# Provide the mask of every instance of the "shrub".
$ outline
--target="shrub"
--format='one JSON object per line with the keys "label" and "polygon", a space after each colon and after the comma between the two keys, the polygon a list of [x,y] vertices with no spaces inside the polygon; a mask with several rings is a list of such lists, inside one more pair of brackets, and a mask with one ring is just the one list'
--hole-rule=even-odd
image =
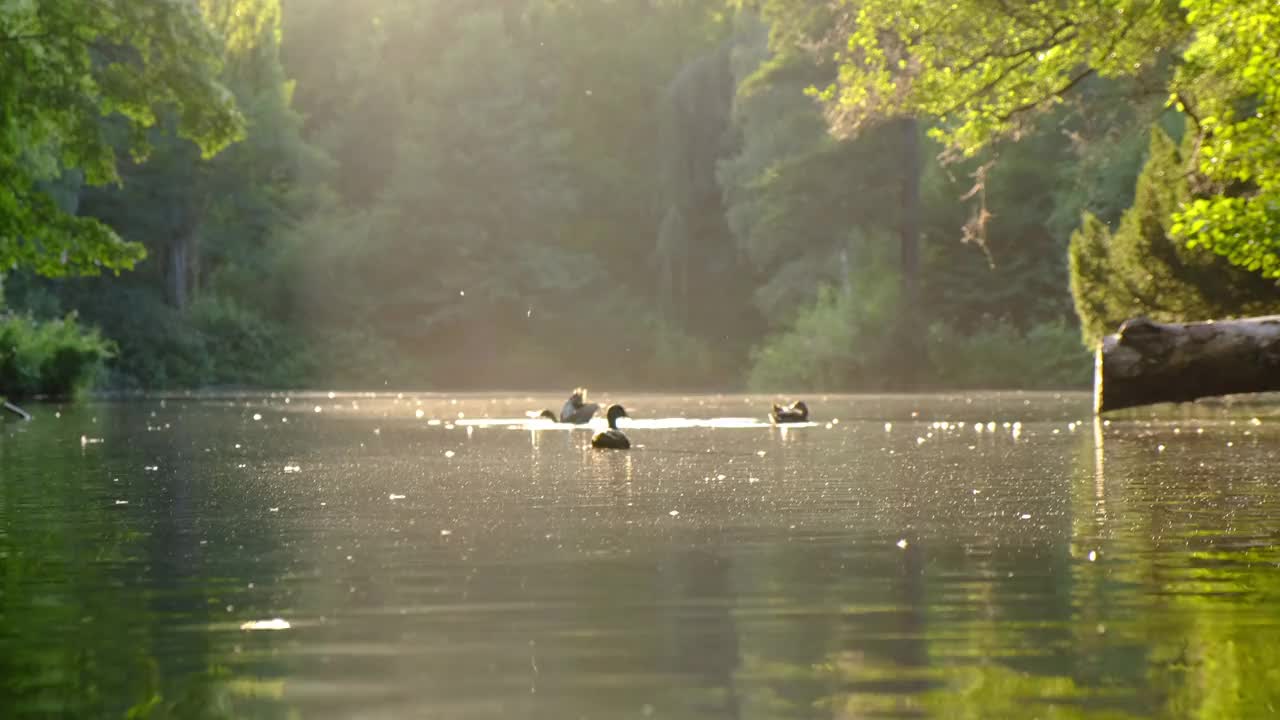
{"label": "shrub", "polygon": [[0,316],[0,395],[16,399],[39,395],[64,397],[74,395],[90,386],[106,360],[114,355],[115,346],[100,336],[96,329],[85,329],[79,323],[74,312],[60,319],[38,321],[29,315],[6,313]]}
{"label": "shrub", "polygon": [[1056,389],[1087,386],[1091,379],[1092,365],[1090,354],[1080,347],[1078,328],[1060,320],[1040,323],[1023,332],[1007,321],[991,321],[972,333],[962,335],[942,324],[930,326],[928,352],[936,384],[944,387],[997,389],[1001,388]]}
{"label": "shrub", "polygon": [[890,383],[885,353],[892,328],[891,310],[895,305],[897,278],[886,273],[881,279],[866,283],[862,292],[840,291],[825,286],[820,289],[816,302],[799,313],[789,328],[768,338],[752,352],[747,384],[754,391],[768,391],[784,389],[807,390],[831,390],[880,388]]}
{"label": "shrub", "polygon": [[116,389],[153,389],[198,387],[206,382],[212,371],[210,348],[205,336],[181,313],[165,304],[162,298],[148,288],[118,281],[116,283],[102,282],[87,286],[79,304],[86,319],[99,327],[118,344],[118,351],[109,366],[108,385]]}
{"label": "shrub", "polygon": [[302,341],[280,326],[228,297],[211,295],[198,299],[189,310],[189,321],[203,336],[210,355],[208,374],[200,383],[219,385],[243,384],[261,387],[296,387],[306,383],[310,375],[309,355],[302,350]]}

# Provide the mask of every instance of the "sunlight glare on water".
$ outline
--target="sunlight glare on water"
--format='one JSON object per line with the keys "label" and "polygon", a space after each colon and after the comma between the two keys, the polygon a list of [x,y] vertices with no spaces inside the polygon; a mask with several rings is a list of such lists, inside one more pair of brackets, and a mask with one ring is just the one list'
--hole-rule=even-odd
{"label": "sunlight glare on water", "polygon": [[159,702],[173,716],[349,718],[627,718],[1063,717],[1084,718],[1269,717],[1280,709],[1280,408],[1265,405],[1164,408],[1093,422],[1085,395],[1012,393],[808,398],[814,422],[782,428],[768,423],[769,396],[592,396],[593,402],[622,402],[633,416],[620,421],[635,450],[595,451],[588,441],[606,422],[573,427],[525,415],[564,402],[557,396],[326,393],[179,397],[34,408],[36,421],[3,425],[0,488],[0,555],[7,578],[0,599],[1,706],[15,716],[119,717]]}

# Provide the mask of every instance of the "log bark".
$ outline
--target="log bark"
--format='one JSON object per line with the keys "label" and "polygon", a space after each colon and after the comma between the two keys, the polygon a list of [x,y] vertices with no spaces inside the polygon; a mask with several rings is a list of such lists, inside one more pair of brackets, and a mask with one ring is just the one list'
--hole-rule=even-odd
{"label": "log bark", "polygon": [[1095,413],[1162,402],[1185,402],[1200,398],[1230,394],[1280,391],[1280,315],[1235,320],[1183,323],[1158,323],[1141,317],[1126,321],[1116,335],[1106,336],[1097,352],[1095,367]]}

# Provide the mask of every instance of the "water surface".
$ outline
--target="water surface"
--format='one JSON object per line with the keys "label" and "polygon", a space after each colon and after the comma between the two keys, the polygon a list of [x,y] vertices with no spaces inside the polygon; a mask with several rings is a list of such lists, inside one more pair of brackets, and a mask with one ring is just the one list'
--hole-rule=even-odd
{"label": "water surface", "polygon": [[783,432],[764,421],[770,397],[614,395],[635,417],[622,425],[638,448],[628,452],[592,451],[589,430],[527,419],[525,412],[559,405],[562,397],[318,394],[174,397],[34,408],[38,419],[0,428],[0,706],[11,717],[418,718],[1256,718],[1280,715],[1280,413],[1275,405],[1194,406],[1145,412],[1094,425],[1085,395],[1027,394],[809,398],[816,423]]}

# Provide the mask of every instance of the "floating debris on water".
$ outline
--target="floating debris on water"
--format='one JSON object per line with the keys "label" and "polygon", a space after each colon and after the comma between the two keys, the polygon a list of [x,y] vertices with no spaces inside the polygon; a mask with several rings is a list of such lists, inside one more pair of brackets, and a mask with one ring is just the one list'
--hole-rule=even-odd
{"label": "floating debris on water", "polygon": [[245,622],[239,628],[244,631],[251,631],[266,630],[271,631],[286,630],[291,628],[290,623],[280,618],[275,618],[267,620],[261,620]]}
{"label": "floating debris on water", "polygon": [[118,500],[120,499],[113,501],[116,506],[128,505],[130,501],[126,500]]}
{"label": "floating debris on water", "polygon": [[439,532],[441,536],[451,536],[453,532],[452,530],[447,529],[443,529]]}
{"label": "floating debris on water", "polygon": [[444,456],[447,458],[453,458],[456,454],[453,450],[448,450],[444,452]]}
{"label": "floating debris on water", "polygon": [[296,473],[301,471],[300,465],[294,464],[286,464],[283,469],[285,473]]}
{"label": "floating debris on water", "polygon": [[395,500],[405,499],[406,496],[402,494],[391,493],[389,496],[389,499],[394,501]]}
{"label": "floating debris on water", "polygon": [[1097,558],[1097,551],[1090,551],[1088,555],[1088,560],[1091,562],[1095,562]]}
{"label": "floating debris on water", "polygon": [[424,417],[425,413],[422,409],[417,409],[415,412],[415,416],[417,419],[421,419]]}
{"label": "floating debris on water", "polygon": [[315,405],[313,409],[315,413],[321,413],[323,408],[319,405]]}
{"label": "floating debris on water", "polygon": [[673,510],[668,513],[668,515],[672,517],[677,517],[681,513],[677,510]]}
{"label": "floating debris on water", "polygon": [[255,413],[251,418],[255,421],[260,421],[262,418],[261,414],[257,413]]}
{"label": "floating debris on water", "polygon": [[158,471],[159,467],[158,465],[150,465],[148,466],[144,466],[144,471],[155,472],[153,471]]}
{"label": "floating debris on water", "polygon": [[905,539],[900,539],[896,544],[897,547],[901,549],[906,549],[910,543]]}
{"label": "floating debris on water", "polygon": [[892,424],[891,422],[888,422],[884,423],[884,430],[886,433],[891,432],[892,428]]}

